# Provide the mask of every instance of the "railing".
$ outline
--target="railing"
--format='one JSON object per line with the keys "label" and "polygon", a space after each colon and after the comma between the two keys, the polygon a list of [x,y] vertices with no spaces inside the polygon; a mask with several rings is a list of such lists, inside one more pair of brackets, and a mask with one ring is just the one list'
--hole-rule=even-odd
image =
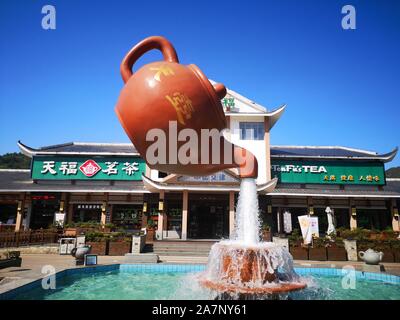
{"label": "railing", "polygon": [[38,244],[57,243],[59,237],[57,231],[47,230],[34,230],[32,231],[6,232],[0,232],[0,248],[25,246],[29,245]]}

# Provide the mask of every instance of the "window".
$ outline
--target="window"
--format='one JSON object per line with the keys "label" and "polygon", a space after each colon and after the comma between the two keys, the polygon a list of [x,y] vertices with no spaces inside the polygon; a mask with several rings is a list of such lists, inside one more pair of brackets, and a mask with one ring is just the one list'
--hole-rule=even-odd
{"label": "window", "polygon": [[241,122],[239,123],[240,131],[240,139],[243,140],[263,140],[264,138],[264,123],[262,122]]}

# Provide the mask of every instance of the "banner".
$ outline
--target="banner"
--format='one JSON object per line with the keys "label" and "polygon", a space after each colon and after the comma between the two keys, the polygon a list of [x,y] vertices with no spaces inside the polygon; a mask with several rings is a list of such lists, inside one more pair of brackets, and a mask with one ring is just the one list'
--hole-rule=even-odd
{"label": "banner", "polygon": [[292,231],[292,220],[291,213],[287,211],[286,210],[283,214],[284,232],[287,233],[291,233]]}
{"label": "banner", "polygon": [[319,232],[318,217],[310,217],[310,223],[311,235],[317,237],[319,237]]}
{"label": "banner", "polygon": [[56,212],[54,216],[54,221],[55,225],[62,227],[64,226],[65,217],[65,213],[57,212]]}
{"label": "banner", "polygon": [[311,217],[307,215],[302,215],[304,216],[298,216],[298,218],[302,234],[302,236],[304,240],[304,244],[310,244],[312,241],[312,236],[319,237],[318,217]]}
{"label": "banner", "polygon": [[305,244],[309,244],[312,242],[311,223],[310,219],[308,215],[304,215],[302,216],[298,216],[299,223],[301,230],[304,243]]}

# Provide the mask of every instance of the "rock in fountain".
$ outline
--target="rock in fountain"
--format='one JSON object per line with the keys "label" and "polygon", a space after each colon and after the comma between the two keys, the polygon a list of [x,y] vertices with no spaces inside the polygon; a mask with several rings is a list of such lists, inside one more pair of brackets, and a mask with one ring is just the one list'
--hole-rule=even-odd
{"label": "rock in fountain", "polygon": [[203,286],[216,291],[224,298],[236,295],[240,297],[258,295],[275,295],[305,288],[305,284],[300,282],[299,276],[294,272],[292,256],[286,249],[271,242],[260,242],[260,225],[257,193],[255,180],[250,178],[242,179],[236,214],[236,222],[235,229],[232,239],[219,242],[213,245],[210,252],[207,268],[200,278],[200,282]]}

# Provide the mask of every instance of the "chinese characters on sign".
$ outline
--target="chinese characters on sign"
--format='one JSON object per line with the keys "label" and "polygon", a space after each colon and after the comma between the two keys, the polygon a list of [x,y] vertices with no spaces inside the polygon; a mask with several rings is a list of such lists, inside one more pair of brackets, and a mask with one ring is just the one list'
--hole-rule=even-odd
{"label": "chinese characters on sign", "polygon": [[381,163],[369,162],[352,163],[343,161],[318,161],[300,160],[296,161],[284,160],[274,160],[271,164],[271,169],[272,177],[277,177],[281,183],[319,183],[342,184],[364,184],[381,185],[385,183],[385,178],[383,165]]}
{"label": "chinese characters on sign", "polygon": [[235,107],[235,102],[234,98],[228,97],[226,97],[222,99],[222,103],[223,107],[227,108],[225,109],[228,110],[229,110]]}
{"label": "chinese characters on sign", "polygon": [[32,179],[83,179],[88,178],[110,180],[110,179],[119,180],[140,180],[145,168],[145,164],[142,158],[114,158],[110,157],[106,158],[96,158],[96,160],[79,158],[55,157],[49,158],[48,156],[47,159],[41,159],[35,158],[33,163],[32,174]]}

